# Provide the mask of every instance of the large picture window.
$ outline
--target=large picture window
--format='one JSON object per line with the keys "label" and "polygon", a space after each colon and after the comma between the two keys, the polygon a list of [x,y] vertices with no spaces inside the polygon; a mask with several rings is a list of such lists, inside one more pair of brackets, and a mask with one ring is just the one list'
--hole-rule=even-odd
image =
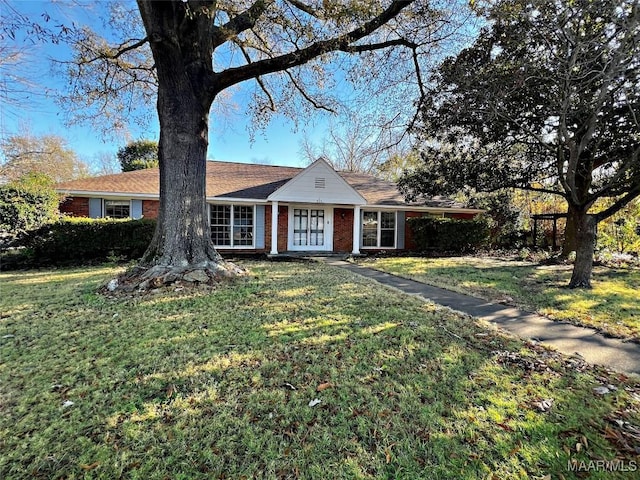
{"label": "large picture window", "polygon": [[127,218],[131,217],[131,205],[129,201],[104,200],[104,216],[108,218],[118,219]]}
{"label": "large picture window", "polygon": [[396,226],[396,216],[395,212],[377,211],[363,211],[362,218],[362,246],[372,248],[395,248]]}
{"label": "large picture window", "polygon": [[212,239],[215,246],[222,247],[229,247],[254,246],[254,206],[222,205],[210,205],[210,224]]}

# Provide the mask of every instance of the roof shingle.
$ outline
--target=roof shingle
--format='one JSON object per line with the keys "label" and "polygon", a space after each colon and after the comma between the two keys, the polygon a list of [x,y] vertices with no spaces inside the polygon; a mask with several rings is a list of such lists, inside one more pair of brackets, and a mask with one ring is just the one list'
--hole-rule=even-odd
{"label": "roof shingle", "polygon": [[[208,198],[216,197],[223,198],[266,200],[268,196],[301,172],[303,168],[215,161],[207,161],[206,184],[206,194]],[[155,197],[159,196],[159,168],[153,168],[129,172],[87,178],[61,183],[56,186],[58,191],[70,194],[134,194]],[[379,179],[371,175],[349,172],[338,172],[341,177],[367,200],[368,204],[396,206],[407,205],[394,182]],[[449,208],[460,208],[462,205],[443,198],[436,197],[426,202],[420,202],[423,206]]]}

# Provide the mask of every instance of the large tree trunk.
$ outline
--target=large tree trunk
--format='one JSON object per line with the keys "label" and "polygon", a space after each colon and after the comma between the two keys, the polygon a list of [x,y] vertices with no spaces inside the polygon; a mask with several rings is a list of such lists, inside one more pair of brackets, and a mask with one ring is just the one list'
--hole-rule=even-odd
{"label": "large tree trunk", "polygon": [[576,258],[572,275],[569,285],[570,288],[591,288],[591,278],[596,238],[596,221],[594,216],[590,215],[583,211],[576,211],[574,217],[576,221],[576,241],[577,245],[576,252]]}
{"label": "large tree trunk", "polygon": [[143,264],[149,266],[161,266],[184,267],[196,265],[207,267],[211,263],[219,263],[222,259],[215,250],[210,237],[207,216],[207,207],[205,199],[206,157],[208,142],[208,113],[193,97],[193,92],[177,91],[168,92],[163,88],[158,93],[158,107],[160,122],[159,160],[160,164],[160,206],[158,218],[158,226],[151,244],[143,257]]}
{"label": "large tree trunk", "polygon": [[239,274],[243,270],[224,261],[213,246],[208,225],[206,197],[206,159],[208,143],[208,114],[216,94],[207,81],[212,70],[211,31],[212,19],[203,11],[193,12],[179,2],[157,2],[138,0],[140,11],[149,37],[158,79],[158,95],[157,108],[160,125],[159,160],[160,178],[160,205],[156,232],[139,266],[126,274],[122,283],[126,290],[155,288],[182,280],[197,283],[216,283],[222,278]]}
{"label": "large tree trunk", "polygon": [[576,237],[577,231],[577,225],[579,213],[570,203],[567,210],[567,216],[565,226],[564,242],[563,243],[561,253],[561,257],[566,259],[572,251],[576,251],[577,247]]}

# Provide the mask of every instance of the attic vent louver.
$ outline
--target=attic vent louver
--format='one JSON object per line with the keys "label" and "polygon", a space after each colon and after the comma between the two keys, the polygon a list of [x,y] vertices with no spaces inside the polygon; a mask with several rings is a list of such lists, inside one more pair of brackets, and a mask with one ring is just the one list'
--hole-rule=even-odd
{"label": "attic vent louver", "polygon": [[325,187],[326,179],[321,177],[316,177],[315,180],[315,188],[318,189],[324,189]]}

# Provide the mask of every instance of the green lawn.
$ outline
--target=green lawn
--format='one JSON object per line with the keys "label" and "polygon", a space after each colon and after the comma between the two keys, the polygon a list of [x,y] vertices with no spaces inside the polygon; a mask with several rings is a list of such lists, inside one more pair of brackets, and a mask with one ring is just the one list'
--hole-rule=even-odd
{"label": "green lawn", "polygon": [[419,258],[411,257],[398,257],[364,260],[364,265],[433,285],[495,301],[503,301],[544,315],[553,319],[567,321],[575,324],[590,326],[614,336],[640,339],[640,269],[614,269],[603,267],[595,267],[593,277],[593,290],[567,289],[572,269],[571,265],[538,265],[529,262],[476,257]]}
{"label": "green lawn", "polygon": [[[588,472],[592,479],[629,478],[640,443],[640,385],[622,375],[586,368],[581,363],[504,336],[463,316],[370,283],[346,271],[315,263],[246,263],[253,274],[208,294],[196,293],[152,296],[128,300],[106,299],[93,292],[117,270],[105,267],[0,274],[0,479],[45,478],[215,479],[219,478],[394,479],[466,479],[583,478],[586,472],[574,472],[568,466],[596,469],[596,461],[617,459],[615,464]],[[606,395],[596,394],[594,387],[609,384],[616,388]]]}

